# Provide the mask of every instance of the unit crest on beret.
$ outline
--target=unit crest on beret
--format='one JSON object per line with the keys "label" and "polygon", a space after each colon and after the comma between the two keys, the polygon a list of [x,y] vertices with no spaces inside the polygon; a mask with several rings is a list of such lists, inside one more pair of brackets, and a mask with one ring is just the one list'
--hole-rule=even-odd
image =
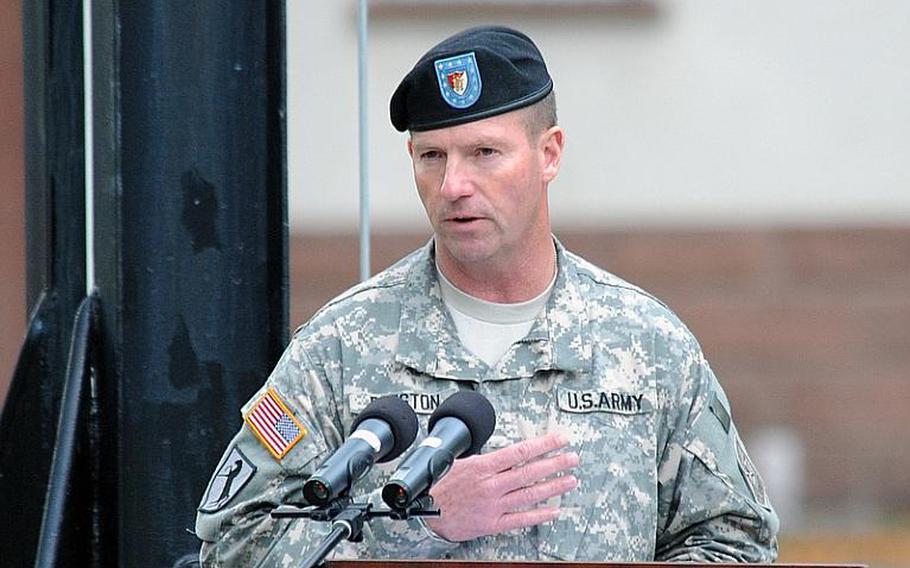
{"label": "unit crest on beret", "polygon": [[466,30],[447,38],[425,53],[401,82],[392,97],[390,104],[390,116],[393,126],[400,131],[420,131],[446,127],[482,119],[530,105],[544,98],[554,87],[540,51],[530,38],[517,30],[501,26],[483,26]]}

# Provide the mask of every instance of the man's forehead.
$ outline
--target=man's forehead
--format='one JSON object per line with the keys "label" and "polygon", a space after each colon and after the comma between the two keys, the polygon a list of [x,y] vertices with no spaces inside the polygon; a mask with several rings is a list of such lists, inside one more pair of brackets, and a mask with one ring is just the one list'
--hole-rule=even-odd
{"label": "man's forehead", "polygon": [[453,126],[423,131],[410,131],[410,140],[415,147],[440,143],[480,144],[505,143],[527,137],[523,113],[527,110],[522,109],[484,119]]}

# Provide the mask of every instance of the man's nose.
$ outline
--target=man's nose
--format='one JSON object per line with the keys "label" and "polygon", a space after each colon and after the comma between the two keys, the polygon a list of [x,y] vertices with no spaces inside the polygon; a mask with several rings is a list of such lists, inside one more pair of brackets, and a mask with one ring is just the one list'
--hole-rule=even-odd
{"label": "man's nose", "polygon": [[470,196],[473,192],[473,184],[466,164],[462,161],[456,158],[450,156],[446,161],[446,165],[444,175],[440,187],[440,193],[446,200],[455,201],[463,197]]}

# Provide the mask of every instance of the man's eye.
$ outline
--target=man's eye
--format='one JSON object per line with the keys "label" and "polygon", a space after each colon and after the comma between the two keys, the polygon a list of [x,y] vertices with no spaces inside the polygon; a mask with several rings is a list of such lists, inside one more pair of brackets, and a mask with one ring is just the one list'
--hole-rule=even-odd
{"label": "man's eye", "polygon": [[426,160],[433,160],[437,159],[441,157],[441,152],[434,150],[430,150],[424,152],[420,154],[421,159]]}
{"label": "man's eye", "polygon": [[496,149],[485,147],[481,147],[476,150],[476,155],[482,157],[489,157],[493,156],[498,153]]}

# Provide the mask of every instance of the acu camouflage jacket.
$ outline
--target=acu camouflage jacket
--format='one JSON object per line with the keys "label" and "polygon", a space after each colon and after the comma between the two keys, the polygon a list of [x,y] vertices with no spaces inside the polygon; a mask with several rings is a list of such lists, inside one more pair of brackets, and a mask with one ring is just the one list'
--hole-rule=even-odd
{"label": "acu camouflage jacket", "polygon": [[[525,338],[513,344],[493,369],[462,346],[439,292],[431,243],[329,303],[299,329],[264,387],[242,410],[247,417],[264,397],[278,398],[301,427],[287,436],[300,438],[279,460],[245,423],[226,450],[199,507],[195,531],[202,542],[201,558],[204,566],[294,566],[328,532],[328,524],[271,519],[269,512],[279,504],[304,504],[301,489],[306,477],[343,442],[352,420],[373,398],[388,394],[401,395],[416,410],[425,436],[427,417],[445,397],[459,389],[475,389],[489,398],[497,412],[497,428],[485,452],[557,429],[567,433],[581,460],[576,472],[580,487],[561,497],[562,517],[549,524],[459,543],[439,539],[416,521],[374,520],[364,528],[364,543],[344,543],[336,549],[337,556],[424,558],[637,561],[661,560],[770,562],[776,557],[778,520],[731,419],[729,404],[694,337],[670,310],[652,296],[568,252],[557,242],[558,276],[546,308]],[[378,492],[400,460],[378,465],[354,488],[355,500],[373,499],[380,506]]]}

